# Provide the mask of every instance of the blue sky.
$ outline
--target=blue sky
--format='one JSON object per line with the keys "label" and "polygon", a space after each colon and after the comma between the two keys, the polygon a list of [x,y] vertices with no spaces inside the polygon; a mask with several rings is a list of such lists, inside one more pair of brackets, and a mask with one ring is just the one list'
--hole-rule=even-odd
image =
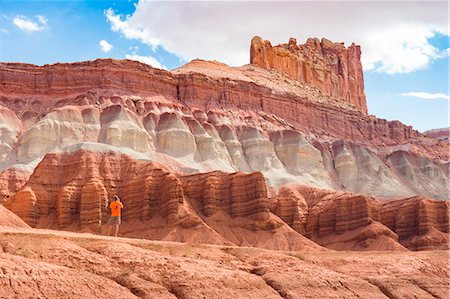
{"label": "blue sky", "polygon": [[241,65],[249,62],[249,43],[252,36],[259,35],[275,44],[285,42],[292,36],[302,43],[309,37],[326,37],[335,41],[344,41],[347,45],[353,41],[362,46],[366,93],[370,114],[391,120],[397,119],[421,131],[449,126],[448,93],[449,52],[448,19],[448,3],[370,2],[291,2],[287,3],[259,2],[213,2],[97,1],[14,1],[0,0],[0,61],[31,63],[41,65],[50,63],[79,61],[110,57],[121,59],[128,58],[139,60],[158,67],[173,69],[194,58],[215,59],[231,65]]}

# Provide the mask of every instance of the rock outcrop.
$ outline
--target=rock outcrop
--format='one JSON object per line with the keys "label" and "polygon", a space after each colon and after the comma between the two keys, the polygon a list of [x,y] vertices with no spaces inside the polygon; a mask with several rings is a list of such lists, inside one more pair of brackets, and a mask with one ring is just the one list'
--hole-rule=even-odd
{"label": "rock outcrop", "polygon": [[397,200],[386,203],[381,207],[380,212],[381,222],[392,230],[396,232],[399,238],[399,242],[408,248],[413,250],[436,249],[449,250],[449,201],[438,201],[420,197],[414,197],[403,200]]}
{"label": "rock outcrop", "polygon": [[184,175],[171,172],[164,167],[154,163],[136,160],[126,155],[112,152],[90,152],[82,149],[72,153],[60,153],[48,154],[38,166],[28,182],[13,196],[3,204],[33,227],[95,232],[104,234],[109,233],[108,199],[117,194],[122,198],[124,203],[122,235],[174,241],[220,244],[232,244],[285,250],[308,247],[317,248],[315,244],[293,230],[270,211],[265,180],[261,173],[248,174],[215,172],[203,174]]}
{"label": "rock outcrop", "polygon": [[7,198],[15,194],[28,180],[31,174],[29,170],[12,167],[6,169],[0,173],[0,204]]}
{"label": "rock outcrop", "polygon": [[[234,68],[215,62],[193,61],[173,72],[161,71],[133,61],[97,60],[82,63],[48,65],[41,67],[23,64],[0,63],[0,77],[2,84],[0,95],[0,126],[2,130],[2,153],[0,157],[0,169],[7,172],[0,174],[0,184],[6,186],[0,190],[0,201],[11,195],[24,183],[24,177],[11,175],[10,166],[31,172],[47,153],[83,142],[110,145],[139,159],[146,159],[162,163],[177,171],[188,173],[215,171],[261,171],[269,184],[277,188],[287,183],[300,183],[322,188],[342,190],[382,197],[420,195],[443,199],[449,198],[445,188],[449,183],[448,173],[445,169],[448,158],[447,142],[429,139],[399,122],[390,122],[364,114],[352,104],[327,95],[308,84],[253,65]],[[424,167],[410,167],[406,175],[394,158],[400,150],[419,158],[430,167],[444,169],[442,173],[423,171]],[[432,189],[424,187],[431,182]]]}
{"label": "rock outcrop", "polygon": [[424,135],[430,138],[434,138],[435,139],[444,141],[445,140],[449,140],[450,136],[450,128],[446,127],[448,128],[444,128],[434,129],[424,132]]}
{"label": "rock outcrop", "polygon": [[[36,227],[39,220],[40,212],[40,203],[38,203],[36,196],[32,189],[29,187],[24,187],[14,195],[13,199],[7,202],[5,206],[21,218],[25,222],[32,227]],[[42,198],[42,201],[48,200],[46,198]]]}
{"label": "rock outcrop", "polygon": [[0,204],[0,226],[15,227],[19,227],[26,228],[30,226],[25,222],[18,216]]}
{"label": "rock outcrop", "polygon": [[220,244],[231,244],[281,250],[318,249],[307,237],[320,245],[337,250],[422,250],[448,248],[449,202],[417,197],[387,202],[367,196],[295,185],[284,185],[275,196],[269,196],[268,188],[262,173],[227,173],[218,171],[195,174],[185,174],[174,172],[159,164],[147,161],[139,161],[127,155],[99,148],[96,152],[81,146],[73,152],[49,153],[37,167],[27,183],[3,204],[32,227],[109,234],[108,199],[117,193],[124,203],[122,236],[197,243]]}
{"label": "rock outcrop", "polygon": [[[274,213],[278,215],[293,228],[298,231],[304,230],[306,236],[322,246],[338,250],[398,250],[403,251],[407,248],[411,250],[420,250],[449,249],[449,202],[420,197],[414,197],[387,201],[356,194],[319,189],[305,186],[285,186],[274,200]],[[289,193],[289,199],[286,198]]]}
{"label": "rock outcrop", "polygon": [[250,59],[250,63],[266,69],[271,69],[279,71],[286,74],[291,78],[308,84],[317,88],[329,95],[351,104],[355,106],[360,111],[367,114],[367,106],[364,91],[364,84],[361,60],[361,51],[360,46],[353,44],[350,47],[346,48],[343,43],[334,43],[324,38],[320,40],[316,38],[309,38],[305,44],[297,44],[296,38],[291,38],[288,44],[283,44],[276,46],[272,46],[270,41],[265,41],[256,35],[251,42]]}
{"label": "rock outcrop", "polygon": [[[425,210],[434,215],[436,205],[445,210],[430,198],[447,200],[450,182],[448,141],[429,138],[397,121],[386,121],[367,114],[359,56],[360,48],[311,39],[304,45],[297,45],[295,39],[286,45],[272,47],[269,43],[255,37],[252,43],[252,64],[240,67],[230,67],[221,63],[195,60],[171,72],[157,69],[135,61],[104,59],[76,63],[39,66],[16,63],[0,63],[0,201],[33,227],[92,232],[106,234],[108,229],[107,199],[116,193],[124,197],[123,235],[165,240],[199,243],[247,245],[275,249],[315,248],[315,244],[306,239],[305,235],[322,245],[338,249],[420,249],[441,248],[446,236],[444,216],[422,216],[430,231],[419,229],[405,235],[391,225],[392,220],[384,220],[384,202],[397,198],[420,196],[420,202],[430,201]],[[319,196],[304,193],[298,185],[330,190]],[[418,212],[420,204],[413,204],[411,209]]]}

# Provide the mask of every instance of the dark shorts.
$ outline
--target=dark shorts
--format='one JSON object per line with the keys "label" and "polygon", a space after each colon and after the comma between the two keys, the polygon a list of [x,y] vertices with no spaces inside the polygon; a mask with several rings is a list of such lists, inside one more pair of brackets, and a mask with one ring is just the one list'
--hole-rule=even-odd
{"label": "dark shorts", "polygon": [[121,217],[119,216],[112,216],[111,219],[111,224],[115,225],[114,224],[120,225],[121,223]]}

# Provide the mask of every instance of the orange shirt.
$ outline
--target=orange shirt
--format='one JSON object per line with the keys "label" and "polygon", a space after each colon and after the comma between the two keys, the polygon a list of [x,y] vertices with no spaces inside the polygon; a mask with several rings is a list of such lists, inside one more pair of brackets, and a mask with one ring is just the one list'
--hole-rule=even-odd
{"label": "orange shirt", "polygon": [[111,215],[112,216],[120,216],[121,214],[121,209],[123,208],[123,204],[121,202],[117,201],[114,201],[110,203]]}

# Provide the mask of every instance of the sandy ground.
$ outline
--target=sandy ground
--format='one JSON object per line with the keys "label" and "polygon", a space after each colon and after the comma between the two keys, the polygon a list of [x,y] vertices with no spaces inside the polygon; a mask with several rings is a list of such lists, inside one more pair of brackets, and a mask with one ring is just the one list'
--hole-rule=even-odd
{"label": "sandy ground", "polygon": [[87,234],[0,226],[0,298],[281,298],[449,298],[449,251],[399,252],[329,252],[275,251],[246,247],[200,245],[125,238],[116,238]]}

